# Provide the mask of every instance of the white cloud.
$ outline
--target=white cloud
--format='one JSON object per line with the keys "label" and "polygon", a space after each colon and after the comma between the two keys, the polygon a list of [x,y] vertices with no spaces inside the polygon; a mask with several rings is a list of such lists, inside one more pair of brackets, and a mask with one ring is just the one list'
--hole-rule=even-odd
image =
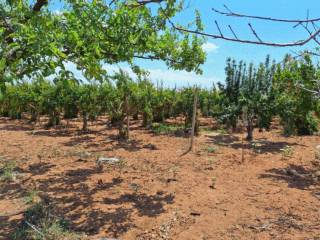
{"label": "white cloud", "polygon": [[[145,69],[150,73],[149,77],[154,84],[162,84],[166,87],[178,87],[178,88],[197,85],[206,88],[211,88],[215,82],[216,83],[222,80],[212,76],[212,77],[200,75],[191,72],[181,71],[177,71],[166,69],[156,68],[151,69]],[[121,68],[128,73],[133,79],[137,78],[135,74],[128,65],[122,64],[116,65],[105,65],[104,67],[108,72],[110,74],[116,72]],[[69,71],[73,72],[76,78],[84,80],[85,78],[82,73],[82,72],[77,69],[75,64],[68,61],[65,65]]]}
{"label": "white cloud", "polygon": [[[163,69],[157,68],[155,69],[146,69],[150,74],[149,76],[153,83],[158,84],[156,83],[162,84],[166,87],[177,87],[192,86],[197,85],[202,87],[209,88],[213,86],[213,83],[217,83],[220,79],[213,77],[202,76],[191,72],[167,70]],[[127,72],[132,78],[136,77],[130,68],[130,67],[125,66],[120,68]],[[118,71],[119,67],[112,65],[113,66],[108,65],[110,66],[106,66],[106,69],[111,72]]]}
{"label": "white cloud", "polygon": [[180,87],[197,85],[203,87],[212,87],[213,83],[219,82],[217,81],[219,80],[213,77],[209,77],[198,75],[197,74],[184,71],[174,71],[170,70],[154,69],[149,69],[151,79],[153,79],[153,81],[162,81],[165,86],[173,87],[174,86]]}
{"label": "white cloud", "polygon": [[216,50],[220,47],[215,44],[210,42],[208,42],[204,44],[203,43],[202,47],[204,51],[208,53],[216,51]]}
{"label": "white cloud", "polygon": [[59,16],[63,15],[63,11],[59,10],[55,10],[54,9],[53,14]]}

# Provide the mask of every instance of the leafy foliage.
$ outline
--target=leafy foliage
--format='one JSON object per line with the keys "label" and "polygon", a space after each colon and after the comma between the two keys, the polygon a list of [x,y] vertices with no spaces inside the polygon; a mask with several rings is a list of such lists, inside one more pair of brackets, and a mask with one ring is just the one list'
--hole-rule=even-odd
{"label": "leafy foliage", "polygon": [[285,58],[282,64],[271,63],[269,55],[264,62],[255,67],[252,62],[248,65],[242,61],[238,63],[234,60],[228,59],[226,69],[226,81],[225,85],[220,84],[221,96],[221,107],[222,111],[219,114],[219,120],[235,130],[238,122],[241,118],[247,129],[247,140],[253,140],[253,130],[256,126],[261,130],[270,128],[270,124],[274,116],[279,115],[286,135],[295,134],[312,134],[316,132],[318,127],[318,123],[317,116],[319,112],[319,101],[314,97],[312,93],[300,87],[301,85],[308,89],[313,89],[315,84],[314,79],[318,79],[319,75],[319,68],[311,62],[311,58],[307,55],[301,60],[292,59],[288,54]]}
{"label": "leafy foliage", "polygon": [[[22,114],[27,117],[33,122],[37,122],[40,116],[44,115],[48,116],[48,120],[47,127],[53,127],[60,124],[62,118],[67,119],[75,117],[81,117],[83,121],[83,125],[82,130],[89,131],[88,122],[96,120],[99,116],[108,115],[111,125],[118,127],[120,138],[128,138],[128,119],[133,118],[142,117],[144,127],[154,128],[154,122],[163,123],[167,118],[182,116],[185,120],[184,130],[188,129],[191,125],[191,120],[193,109],[194,89],[190,87],[179,89],[172,89],[156,86],[151,81],[146,75],[140,75],[137,81],[133,80],[125,71],[121,70],[108,79],[108,81],[83,83],[76,81],[70,74],[64,79],[55,78],[52,82],[41,78],[14,84],[8,84],[6,92],[0,95],[0,115],[14,118],[21,118]],[[219,95],[216,89],[214,88],[210,90],[206,89],[199,90],[199,108],[204,109],[207,115],[210,114],[218,108],[219,101],[217,99]]]}
{"label": "leafy foliage", "polygon": [[[202,37],[192,36],[187,33],[181,33],[171,26],[167,21],[183,9],[183,3],[176,0],[169,0],[160,5],[140,4],[136,1],[129,1],[119,0],[110,5],[104,1],[87,1],[81,0],[77,1],[67,0],[61,1],[62,6],[59,12],[54,11],[47,7],[47,0],[37,0],[30,9],[30,1],[25,0],[17,1],[5,0],[0,2],[0,88],[3,93],[6,89],[7,83],[18,81],[25,78],[43,78],[57,74],[62,78],[67,74],[71,73],[65,68],[66,64],[72,63],[81,70],[87,79],[102,80],[106,78],[106,72],[102,65],[107,64],[115,64],[121,62],[127,62],[136,70],[134,59],[139,58],[164,61],[169,68],[196,72],[201,73],[200,65],[205,62],[205,54],[201,47],[204,41]],[[195,24],[197,29],[201,29],[201,20],[197,14]]]}
{"label": "leafy foliage", "polygon": [[306,55],[305,58],[299,61],[293,59],[288,55],[284,60],[283,65],[278,65],[275,77],[275,88],[277,96],[276,100],[279,115],[284,128],[284,132],[286,135],[297,134],[312,134],[316,132],[318,128],[318,123],[316,115],[320,113],[317,107],[319,100],[314,98],[313,94],[299,87],[301,84],[307,88],[313,89],[315,82],[313,81],[319,77],[320,71],[312,62],[310,57]]}
{"label": "leafy foliage", "polygon": [[11,239],[41,240],[39,239],[58,240],[75,240],[88,239],[84,236],[71,231],[69,226],[69,222],[63,218],[56,215],[54,210],[54,206],[44,201],[41,201],[34,204],[28,208],[25,212],[23,216],[23,220],[17,227]]}
{"label": "leafy foliage", "polygon": [[238,120],[242,118],[247,128],[247,139],[252,141],[252,134],[254,127],[264,128],[269,129],[270,123],[274,114],[274,96],[272,83],[275,70],[275,63],[270,64],[270,57],[267,56],[265,63],[260,65],[256,68],[252,63],[248,65],[242,61],[238,63],[234,60],[228,59],[227,62],[226,72],[227,76],[226,81],[226,86],[219,85],[223,95],[221,103],[224,107],[222,112],[220,115],[220,119],[235,130],[237,125]]}

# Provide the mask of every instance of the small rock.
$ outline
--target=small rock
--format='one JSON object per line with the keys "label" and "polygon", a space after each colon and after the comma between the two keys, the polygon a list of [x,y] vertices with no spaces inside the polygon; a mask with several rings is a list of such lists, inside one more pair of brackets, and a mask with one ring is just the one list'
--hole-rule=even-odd
{"label": "small rock", "polygon": [[190,213],[190,215],[195,216],[200,216],[202,214],[200,212],[194,211]]}
{"label": "small rock", "polygon": [[319,171],[317,171],[313,174],[317,177],[320,177],[320,169]]}
{"label": "small rock", "polygon": [[83,159],[89,158],[92,154],[88,152],[80,152],[79,155],[80,158]]}
{"label": "small rock", "polygon": [[152,150],[157,150],[157,147],[153,144],[147,144],[142,147]]}
{"label": "small rock", "polygon": [[113,157],[110,158],[106,157],[99,157],[97,161],[97,164],[115,164],[120,162],[120,159]]}
{"label": "small rock", "polygon": [[177,179],[173,178],[169,178],[165,181],[167,181],[167,183],[173,182],[177,182]]}
{"label": "small rock", "polygon": [[137,191],[142,187],[138,184],[136,183],[130,183],[132,184],[129,184],[130,189],[135,190],[133,191]]}
{"label": "small rock", "polygon": [[159,195],[163,195],[164,193],[164,192],[160,190],[161,191],[157,191],[156,194]]}

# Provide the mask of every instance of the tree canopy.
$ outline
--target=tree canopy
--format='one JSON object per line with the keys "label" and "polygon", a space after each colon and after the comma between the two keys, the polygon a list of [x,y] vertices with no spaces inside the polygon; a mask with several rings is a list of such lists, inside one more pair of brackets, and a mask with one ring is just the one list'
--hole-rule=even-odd
{"label": "tree canopy", "polygon": [[[10,82],[28,77],[40,76],[45,77],[52,75],[72,75],[65,67],[66,63],[72,62],[81,70],[87,79],[103,80],[106,76],[106,72],[102,65],[123,62],[129,63],[135,72],[139,72],[139,68],[134,64],[134,59],[138,58],[164,61],[169,68],[179,70],[194,71],[201,74],[201,66],[204,62],[206,57],[201,45],[206,41],[203,37],[180,32],[167,22],[183,9],[183,3],[175,0],[161,1],[130,1],[120,0],[107,2],[100,0],[89,1],[77,0],[59,1],[62,6],[59,11],[50,9],[50,4],[56,1],[39,0],[30,6],[30,2],[26,0],[1,0],[0,5],[0,88],[5,91],[5,82]],[[198,30],[202,29],[200,16],[196,12],[194,24]],[[157,2],[162,4],[152,4]]]}

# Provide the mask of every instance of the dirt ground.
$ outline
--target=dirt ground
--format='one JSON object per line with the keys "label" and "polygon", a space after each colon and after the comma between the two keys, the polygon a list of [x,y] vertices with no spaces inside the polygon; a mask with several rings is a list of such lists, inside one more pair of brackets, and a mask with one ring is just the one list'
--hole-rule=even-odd
{"label": "dirt ground", "polygon": [[[128,143],[116,139],[117,130],[107,128],[105,119],[90,125],[91,132],[84,134],[77,130],[80,123],[76,121],[70,122],[68,128],[64,127],[46,130],[41,126],[33,126],[23,121],[15,121],[2,118],[0,122],[0,153],[1,161],[15,160],[18,165],[20,176],[15,182],[0,185],[0,239],[9,239],[9,233],[13,231],[27,206],[24,200],[26,192],[34,189],[48,194],[61,214],[72,223],[72,229],[85,233],[95,239],[103,237],[111,237],[124,240],[131,239],[143,240],[160,239],[186,240],[253,239],[261,240],[268,239],[304,239],[313,240],[320,239],[320,185],[318,180],[311,177],[314,170],[315,146],[320,144],[320,136],[291,137],[287,138],[281,135],[281,129],[276,128],[269,132],[254,132],[255,141],[250,144],[242,140],[245,134],[228,134],[207,129],[211,124],[207,118],[208,127],[196,138],[194,152],[184,154],[188,146],[188,138],[179,136],[157,135],[140,127],[138,121],[132,128],[131,139]],[[108,157],[116,157],[122,160],[121,164],[106,166],[102,170],[97,167],[96,160],[99,156]]]}

